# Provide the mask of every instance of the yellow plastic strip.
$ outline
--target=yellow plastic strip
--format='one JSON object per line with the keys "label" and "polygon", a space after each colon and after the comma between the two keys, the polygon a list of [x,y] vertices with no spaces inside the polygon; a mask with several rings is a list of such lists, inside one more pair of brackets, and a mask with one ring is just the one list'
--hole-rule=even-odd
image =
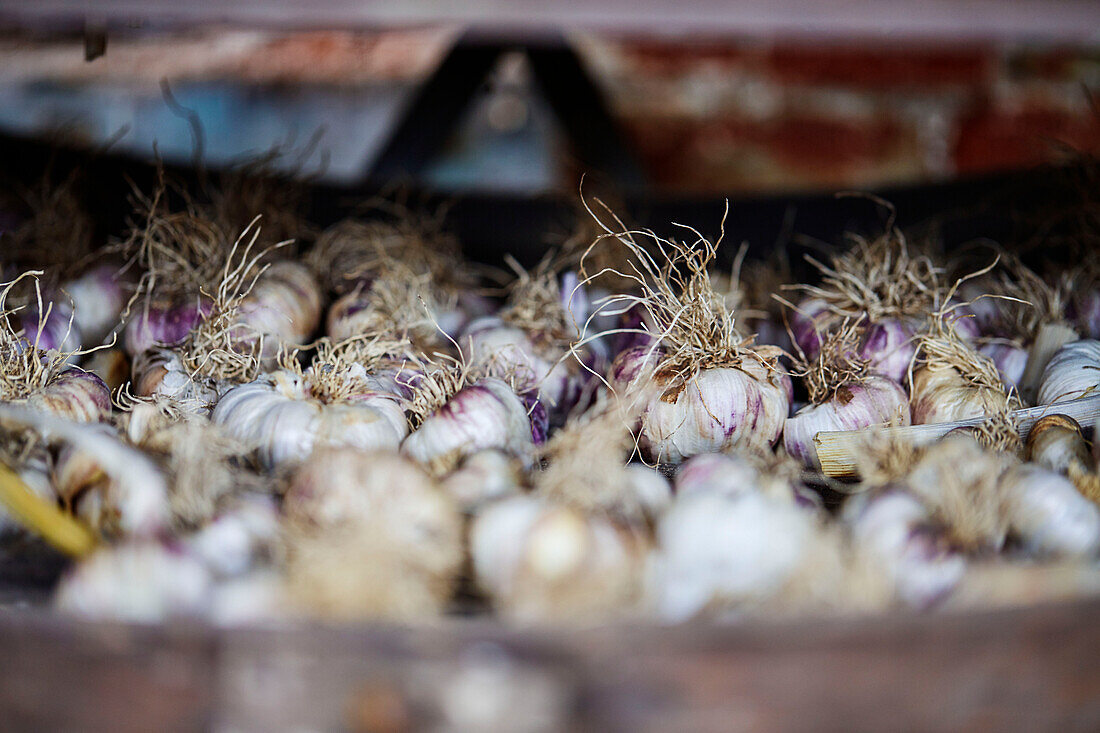
{"label": "yellow plastic strip", "polygon": [[85,525],[64,512],[55,505],[35,495],[26,485],[19,476],[0,463],[0,501],[13,517],[27,529],[38,534],[53,547],[73,557],[82,557],[94,550],[98,541],[96,535]]}

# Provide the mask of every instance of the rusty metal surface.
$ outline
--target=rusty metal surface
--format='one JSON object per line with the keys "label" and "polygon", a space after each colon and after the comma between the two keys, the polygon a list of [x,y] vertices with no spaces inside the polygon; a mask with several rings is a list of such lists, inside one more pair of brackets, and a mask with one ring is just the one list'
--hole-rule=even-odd
{"label": "rusty metal surface", "polygon": [[180,2],[176,0],[100,0],[92,5],[83,0],[7,0],[0,9],[0,21],[37,29],[82,28],[86,20],[115,28],[154,27],[184,27],[213,24],[286,28],[374,28],[446,23],[474,27],[495,38],[530,38],[564,29],[607,30],[633,34],[670,36],[687,34],[824,37],[902,37],[932,39],[989,39],[1038,40],[1093,44],[1099,42],[1100,5],[1090,0],[851,0],[824,2],[814,0],[607,0],[597,3],[578,3],[567,0],[473,0],[461,3],[436,0],[408,0],[398,3],[369,0],[318,0],[306,3],[289,0],[246,0],[230,3]]}
{"label": "rusty metal surface", "polygon": [[672,628],[636,625],[582,629],[511,629],[487,620],[453,621],[425,628],[292,626],[225,630],[191,625],[148,627],[95,623],[24,611],[8,612],[0,622],[0,713],[5,723],[21,729],[442,730],[753,730],[1087,731],[1100,729],[1100,599],[999,611],[715,626],[703,624]]}

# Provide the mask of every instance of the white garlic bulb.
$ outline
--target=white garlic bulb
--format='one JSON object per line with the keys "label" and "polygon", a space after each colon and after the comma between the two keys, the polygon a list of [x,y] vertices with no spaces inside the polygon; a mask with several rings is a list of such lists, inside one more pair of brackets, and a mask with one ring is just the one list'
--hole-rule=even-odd
{"label": "white garlic bulb", "polygon": [[488,592],[495,604],[502,612],[521,620],[573,618],[584,621],[630,611],[639,600],[644,554],[644,539],[600,517],[586,516],[573,509],[530,496],[522,496],[504,500],[489,506],[477,516],[471,529],[470,550],[478,584]]}
{"label": "white garlic bulb", "polygon": [[218,399],[219,389],[215,380],[192,374],[183,364],[179,354],[169,349],[154,348],[141,353],[135,358],[133,368],[133,381],[137,395],[170,401],[174,405],[193,413],[206,415]]}
{"label": "white garlic bulb", "polygon": [[684,621],[714,606],[735,606],[739,603],[757,601],[778,591],[799,569],[819,527],[812,514],[797,509],[793,504],[773,499],[755,492],[734,495],[712,492],[678,497],[657,526],[657,550],[650,573],[651,594],[658,616],[669,621]]}
{"label": "white garlic bulb", "polygon": [[422,424],[404,440],[400,451],[425,465],[456,464],[464,457],[486,449],[499,449],[521,458],[529,458],[534,446],[534,438],[527,408],[508,384],[497,378],[485,378],[456,392],[448,402],[425,418]]}
{"label": "white garlic bulb", "polygon": [[1034,464],[1021,464],[1011,468],[1001,476],[1001,489],[1007,497],[1007,513],[1012,533],[1028,552],[1040,555],[1087,558],[1095,557],[1100,549],[1100,509],[1079,493],[1070,480],[1058,474]]}
{"label": "white garlic bulb", "polygon": [[516,458],[498,450],[490,449],[477,452],[467,457],[458,468],[446,476],[443,481],[444,490],[452,496],[466,512],[472,512],[486,503],[520,493],[523,482],[522,467]]}
{"label": "white garlic bulb", "polygon": [[956,421],[995,414],[1004,410],[1010,403],[1004,391],[971,384],[956,368],[949,366],[925,366],[914,371],[911,398],[911,420],[914,425]]}
{"label": "white garlic bulb", "polygon": [[1037,404],[1044,405],[1069,401],[1094,394],[1100,387],[1100,340],[1082,340],[1067,343],[1057,351],[1044,370],[1037,398]]}
{"label": "white garlic bulb", "polygon": [[265,495],[251,494],[235,498],[231,505],[219,513],[207,524],[184,539],[190,554],[202,561],[218,577],[235,577],[252,570],[261,558],[271,553],[277,542],[280,528],[278,508],[273,498]]}
{"label": "white garlic bulb", "polygon": [[158,542],[133,542],[102,549],[82,561],[61,581],[54,599],[55,606],[64,611],[87,617],[150,623],[160,622],[170,617],[201,615],[205,612],[212,588],[212,576],[199,560],[185,553],[167,548]]}
{"label": "white garlic bulb", "polygon": [[322,295],[319,283],[307,267],[300,263],[283,260],[269,265],[257,279],[254,285],[240,305],[240,320],[256,333],[269,337],[267,347],[272,355],[279,344],[303,343],[315,331],[320,321],[322,305]]}
{"label": "white garlic bulb", "polygon": [[212,420],[225,428],[231,436],[256,449],[260,460],[269,468],[285,463],[303,460],[317,446],[348,446],[364,449],[397,448],[409,430],[404,412],[392,396],[378,393],[364,393],[346,401],[326,404],[312,397],[307,378],[286,370],[280,370],[250,383],[232,388],[220,399],[212,414]]}
{"label": "white garlic bulb", "polygon": [[820,468],[815,439],[818,432],[862,429],[877,425],[910,425],[908,397],[898,382],[871,374],[859,383],[847,384],[839,388],[832,397],[819,404],[806,405],[785,421],[782,439],[789,454],[816,468]]}

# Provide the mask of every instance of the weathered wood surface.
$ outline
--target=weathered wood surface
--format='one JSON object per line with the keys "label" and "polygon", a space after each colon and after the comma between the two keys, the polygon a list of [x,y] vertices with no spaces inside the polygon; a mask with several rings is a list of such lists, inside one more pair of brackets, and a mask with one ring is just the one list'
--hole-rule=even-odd
{"label": "weathered wood surface", "polygon": [[161,628],[89,623],[24,611],[8,611],[0,619],[0,720],[4,729],[99,730],[415,730],[419,729],[660,731],[931,730],[1100,730],[1100,599],[1024,609],[856,620],[668,628],[633,626],[568,631],[507,629],[487,621],[454,621],[440,627],[416,629],[389,626],[222,629],[176,624]]}

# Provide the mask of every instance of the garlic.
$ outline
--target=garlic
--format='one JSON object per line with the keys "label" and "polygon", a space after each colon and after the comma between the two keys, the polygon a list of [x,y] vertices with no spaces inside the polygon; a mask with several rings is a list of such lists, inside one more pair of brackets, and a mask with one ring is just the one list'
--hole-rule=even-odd
{"label": "garlic", "polygon": [[845,504],[843,516],[855,543],[879,562],[891,579],[898,596],[905,605],[920,609],[926,609],[936,605],[952,592],[967,571],[967,563],[964,557],[950,548],[941,530],[935,526],[927,509],[916,497],[896,489],[885,489],[858,496]]}
{"label": "garlic", "polygon": [[1080,494],[1069,479],[1035,464],[1021,464],[1011,468],[1000,477],[1000,489],[1006,497],[1008,518],[1012,534],[1029,553],[1046,556],[1094,558],[1100,549],[1100,508]]}
{"label": "garlic", "polygon": [[96,422],[106,419],[111,413],[110,393],[103,381],[96,375],[73,367],[62,372],[44,386],[24,398],[23,403],[29,407],[47,412],[76,422]]}
{"label": "garlic", "polygon": [[1044,405],[1069,401],[1093,394],[1100,386],[1100,340],[1081,340],[1067,343],[1057,351],[1044,370],[1037,397],[1037,404]]}
{"label": "garlic", "polygon": [[979,352],[990,359],[993,363],[1004,384],[1010,387],[1018,388],[1024,373],[1028,358],[1028,350],[1009,342],[996,341],[987,343],[979,348]]}
{"label": "garlic", "polygon": [[777,500],[792,503],[805,508],[816,508],[820,503],[820,498],[798,482],[802,467],[796,460],[779,458],[770,459],[752,454],[737,453],[731,454],[712,453],[697,455],[687,460],[678,467],[675,477],[675,497],[684,497],[705,493],[716,493],[733,497],[746,493],[756,492]]}
{"label": "garlic", "polygon": [[971,436],[951,434],[921,452],[902,481],[902,486],[922,501],[935,519],[947,528],[952,539],[965,548],[986,548],[997,550],[1003,545],[1009,529],[1006,505],[1006,494],[1000,483],[1000,476],[1012,460],[1009,456],[984,449]]}
{"label": "garlic", "polygon": [[291,478],[283,506],[291,530],[288,536],[288,589],[296,604],[308,612],[334,617],[418,617],[441,612],[462,561],[462,517],[456,505],[422,469],[395,453],[368,453],[342,448],[320,450],[303,463]]}
{"label": "garlic", "polygon": [[209,314],[212,308],[212,303],[207,297],[185,299],[175,302],[152,302],[146,301],[128,321],[124,330],[124,344],[129,355],[133,357],[158,345],[170,346],[182,342],[201,320]]}
{"label": "garlic", "polygon": [[487,503],[520,493],[523,485],[523,474],[521,465],[515,458],[499,450],[487,449],[468,456],[457,469],[448,474],[443,481],[443,489],[456,500],[465,512],[471,513]]}
{"label": "garlic", "polygon": [[126,304],[126,297],[120,284],[117,268],[107,265],[102,265],[91,269],[79,277],[64,284],[62,289],[72,300],[73,322],[86,345],[100,343],[109,332],[119,323],[121,314]]}
{"label": "garlic", "polygon": [[860,335],[860,324],[844,322],[825,338],[816,357],[810,362],[801,361],[801,373],[808,389],[810,402],[785,421],[783,432],[784,445],[788,453],[808,465],[820,468],[815,442],[817,434],[824,431],[855,430],[878,425],[908,425],[910,421],[908,398],[901,386],[891,379],[868,372],[869,361],[854,354]]}
{"label": "garlic", "polygon": [[219,385],[217,380],[192,372],[186,368],[178,352],[162,348],[154,348],[138,354],[133,363],[133,380],[137,395],[168,402],[195,414],[207,415],[219,398]]}
{"label": "garlic", "polygon": [[687,620],[710,608],[732,606],[765,598],[779,591],[798,570],[818,529],[817,520],[790,504],[753,492],[734,495],[710,492],[678,497],[661,518],[657,528],[657,545],[650,576],[650,592],[657,614],[663,619],[676,622]]}
{"label": "garlic", "polygon": [[218,402],[212,414],[213,422],[224,427],[230,435],[255,449],[262,463],[269,468],[304,459],[317,446],[348,446],[365,449],[397,448],[409,430],[404,413],[393,396],[366,391],[349,396],[345,401],[326,403],[313,397],[311,378],[283,369],[264,376],[257,380],[228,390]]}
{"label": "garlic", "polygon": [[706,369],[687,379],[667,383],[662,393],[648,400],[641,420],[639,444],[647,458],[654,461],[676,463],[699,453],[727,451],[735,447],[751,450],[767,449],[778,440],[788,413],[790,381],[770,365],[750,358],[736,367]]}
{"label": "garlic", "polygon": [[783,441],[788,453],[809,465],[820,468],[814,438],[821,431],[852,430],[878,425],[906,425],[910,423],[907,396],[896,382],[881,377],[869,376],[861,383],[841,386],[836,392],[834,397],[820,404],[806,406],[787,419],[784,426]]}
{"label": "garlic", "polygon": [[428,412],[419,427],[406,438],[401,446],[401,452],[424,465],[441,466],[454,466],[463,458],[485,449],[498,449],[524,459],[529,458],[535,445],[532,429],[532,422],[523,401],[508,384],[498,378],[486,377],[456,391],[441,406]]}
{"label": "garlic", "polygon": [[218,577],[236,577],[252,570],[262,558],[270,556],[277,545],[280,527],[278,509],[272,497],[258,494],[247,494],[235,499],[227,508],[220,512],[208,523],[183,540],[190,554],[199,559]]}
{"label": "garlic", "polygon": [[185,553],[168,548],[157,542],[143,541],[123,544],[100,550],[81,562],[63,578],[55,594],[54,605],[62,611],[90,618],[149,623],[159,623],[171,617],[203,615],[207,607],[212,589],[212,578],[201,562]]}
{"label": "garlic", "polygon": [[1053,414],[1043,416],[1032,426],[1026,441],[1027,460],[1064,475],[1070,472],[1071,468],[1083,472],[1087,472],[1091,463],[1089,452],[1080,425],[1067,415]]}
{"label": "garlic", "polygon": [[477,581],[503,613],[522,621],[575,619],[585,621],[628,612],[637,604],[641,588],[645,540],[597,516],[587,516],[571,508],[555,505],[540,498],[524,496],[504,500],[491,505],[477,515],[471,528],[470,549]]}
{"label": "garlic", "polygon": [[23,339],[30,348],[45,351],[57,351],[69,354],[67,358],[71,363],[77,359],[75,353],[82,347],[83,337],[81,331],[75,320],[75,316],[72,304],[64,300],[58,300],[46,305],[45,313],[39,311],[37,307],[28,309],[21,319],[23,330]]}

